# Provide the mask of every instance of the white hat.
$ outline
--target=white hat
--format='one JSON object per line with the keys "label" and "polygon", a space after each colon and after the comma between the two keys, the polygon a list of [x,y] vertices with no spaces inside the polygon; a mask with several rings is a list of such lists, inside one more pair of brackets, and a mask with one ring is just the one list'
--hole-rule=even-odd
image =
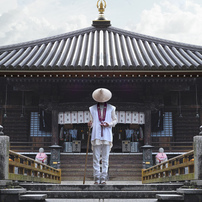
{"label": "white hat", "polygon": [[98,102],[102,103],[106,102],[110,100],[112,96],[112,94],[108,89],[102,88],[98,88],[100,89],[96,89],[93,93],[92,96],[95,101]]}

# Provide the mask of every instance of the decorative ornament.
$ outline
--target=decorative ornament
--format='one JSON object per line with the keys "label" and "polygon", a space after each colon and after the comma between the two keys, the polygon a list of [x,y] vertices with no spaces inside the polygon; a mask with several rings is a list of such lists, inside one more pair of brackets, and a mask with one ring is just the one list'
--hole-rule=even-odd
{"label": "decorative ornament", "polygon": [[[104,0],[98,0],[97,5],[98,10],[100,14],[104,14],[104,13],[106,6],[106,1]],[[104,2],[103,3],[103,1],[104,1]]]}

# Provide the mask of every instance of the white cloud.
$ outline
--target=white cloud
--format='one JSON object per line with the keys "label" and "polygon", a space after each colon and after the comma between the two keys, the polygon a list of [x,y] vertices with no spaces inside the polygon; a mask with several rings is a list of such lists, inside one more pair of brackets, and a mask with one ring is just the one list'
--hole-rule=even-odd
{"label": "white cloud", "polygon": [[166,0],[159,4],[155,4],[150,10],[144,10],[142,13],[141,20],[137,25],[131,24],[126,27],[133,31],[144,34],[171,40],[198,45],[202,45],[202,6],[193,2],[189,0],[183,2],[183,3],[179,4],[179,2],[175,4],[170,1]]}
{"label": "white cloud", "polygon": [[[86,16],[82,14],[77,15],[73,8],[70,4],[60,4],[61,2],[54,0],[43,1],[39,0],[27,0],[20,3],[20,5],[16,3],[12,10],[10,9],[6,12],[0,12],[0,46],[16,43],[29,41],[59,34],[63,34],[63,33],[76,30],[84,27],[88,27],[89,23]],[[17,0],[12,0],[13,2],[17,2]],[[67,14],[67,8],[68,7],[69,11]],[[5,0],[6,5],[7,4]]]}
{"label": "white cloud", "polygon": [[[16,43],[29,41],[77,30],[91,25],[91,21],[97,17],[98,13],[95,0],[15,0],[1,0],[0,13],[0,46]],[[124,5],[122,0],[113,0],[111,1],[107,1],[106,17],[110,19],[113,25],[121,28],[156,37],[200,45],[202,45],[202,6],[199,0],[145,0],[138,3],[134,1],[127,1]],[[147,9],[142,12],[139,11],[147,5]],[[139,13],[141,13],[141,18],[139,18]],[[137,19],[141,19],[138,23]]]}
{"label": "white cloud", "polygon": [[5,11],[10,10],[12,10],[16,8],[17,6],[17,1],[15,0],[9,0],[9,3],[8,0],[1,0],[0,5],[0,17]]}

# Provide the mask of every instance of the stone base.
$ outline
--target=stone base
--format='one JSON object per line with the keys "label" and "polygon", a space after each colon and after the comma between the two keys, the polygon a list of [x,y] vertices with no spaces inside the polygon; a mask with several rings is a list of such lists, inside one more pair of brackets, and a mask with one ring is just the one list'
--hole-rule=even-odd
{"label": "stone base", "polygon": [[3,186],[12,185],[12,180],[0,180],[0,186]]}
{"label": "stone base", "polygon": [[187,189],[179,188],[178,190],[177,188],[177,193],[185,195],[184,196],[184,202],[193,202],[191,201],[196,202],[201,202],[202,200],[202,189]]}
{"label": "stone base", "polygon": [[192,183],[197,185],[198,186],[202,186],[202,180],[191,180],[190,182],[192,185]]}
{"label": "stone base", "polygon": [[20,201],[26,201],[24,202],[31,201],[45,201],[46,197],[47,199],[47,194],[26,194],[24,195],[20,195],[19,198]]}
{"label": "stone base", "polygon": [[0,201],[5,202],[19,202],[19,196],[20,194],[24,194],[26,193],[26,189],[0,189]]}
{"label": "stone base", "polygon": [[196,194],[201,195],[202,195],[202,189],[189,189],[179,188],[178,190],[177,188],[177,193],[189,195],[198,195]]}
{"label": "stone base", "polygon": [[158,200],[163,201],[184,201],[184,196],[183,195],[175,194],[157,194],[156,197]]}

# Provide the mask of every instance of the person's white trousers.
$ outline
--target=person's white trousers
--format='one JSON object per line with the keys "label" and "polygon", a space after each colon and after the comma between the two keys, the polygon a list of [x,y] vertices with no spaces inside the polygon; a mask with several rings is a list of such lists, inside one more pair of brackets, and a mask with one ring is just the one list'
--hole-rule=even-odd
{"label": "person's white trousers", "polygon": [[[110,149],[110,145],[95,145],[97,146],[93,146],[93,162],[94,174],[94,178],[95,182],[101,183],[105,181],[106,181],[108,174],[109,157]],[[102,156],[102,172],[100,172],[100,160]]]}

